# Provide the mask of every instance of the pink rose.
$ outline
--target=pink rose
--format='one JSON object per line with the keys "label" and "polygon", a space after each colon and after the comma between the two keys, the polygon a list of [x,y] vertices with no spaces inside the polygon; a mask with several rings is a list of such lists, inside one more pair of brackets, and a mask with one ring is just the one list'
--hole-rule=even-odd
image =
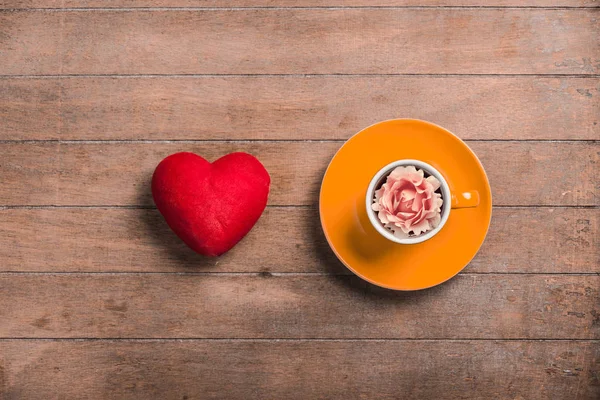
{"label": "pink rose", "polygon": [[440,194],[435,192],[440,186],[439,180],[433,176],[425,178],[423,170],[418,170],[413,166],[398,166],[388,176],[386,181],[381,188],[375,191],[375,198],[371,208],[378,213],[378,218],[385,227],[393,230],[395,236],[403,238],[409,237],[411,230],[414,235],[419,235],[437,227],[441,220],[441,208],[443,201]]}

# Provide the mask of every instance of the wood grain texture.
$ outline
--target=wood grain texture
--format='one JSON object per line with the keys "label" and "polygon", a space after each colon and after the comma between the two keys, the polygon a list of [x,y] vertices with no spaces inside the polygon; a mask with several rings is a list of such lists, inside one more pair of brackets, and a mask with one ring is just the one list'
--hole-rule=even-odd
{"label": "wood grain texture", "polygon": [[0,140],[88,139],[92,140],[127,139],[346,139],[363,128],[379,121],[407,116],[434,121],[466,139],[600,139],[600,84],[598,78],[582,78],[454,76],[327,76],[247,77],[178,77],[128,78],[100,77],[90,78],[0,79]]}
{"label": "wood grain texture", "polygon": [[91,274],[63,275],[2,274],[0,278],[0,314],[3,322],[0,328],[0,337],[71,338],[319,338],[470,338],[505,339],[509,338],[600,339],[600,275],[567,276],[515,275],[461,275],[436,288],[418,292],[395,292],[373,286],[353,276],[325,275],[300,276],[296,275],[172,275],[149,274],[133,275]]}
{"label": "wood grain texture", "polygon": [[334,74],[338,73],[391,74],[409,73],[414,74],[595,74],[600,71],[600,26],[596,9],[563,10],[503,9],[256,9],[184,11],[87,11],[41,12],[14,11],[0,14],[0,49],[3,59],[0,69],[2,75],[43,74]]}
{"label": "wood grain texture", "polygon": [[[600,90],[600,9],[594,0],[239,0],[0,0],[0,227],[0,399],[106,398],[227,399],[397,398],[418,399],[596,399],[600,397],[600,254],[599,224]],[[376,121],[407,115],[437,122],[467,139],[487,169],[494,196],[495,207],[488,239],[465,272],[441,286],[416,293],[392,292],[369,285],[349,273],[333,256],[320,231],[316,204],[322,173],[343,139]],[[256,154],[273,175],[270,206],[253,231],[235,250],[215,260],[194,255],[168,229],[150,200],[149,179],[156,164],[170,152],[194,151],[212,160],[234,150]],[[88,8],[84,10],[6,10],[7,8]],[[556,143],[506,140],[561,140]]]}
{"label": "wood grain texture", "polygon": [[[314,208],[268,208],[258,224],[244,240],[228,253],[218,258],[205,258],[197,255],[183,244],[169,229],[156,209],[59,209],[0,209],[0,271],[44,272],[290,272],[349,273],[330,251],[319,224],[318,210]],[[489,233],[481,250],[467,268],[467,272],[572,273],[596,273],[600,264],[600,237],[599,233],[600,209],[544,208],[496,208]],[[523,238],[541,238],[545,240],[530,240],[522,251],[514,251],[523,247]]]}
{"label": "wood grain texture", "polygon": [[408,341],[381,342],[311,341],[282,341],[272,342],[250,341],[185,341],[167,342],[141,341],[0,341],[0,365],[4,365],[5,400],[28,398],[108,398],[131,399],[149,398],[172,399],[246,399],[250,397],[264,399],[356,399],[360,398],[395,399],[556,399],[595,400],[600,395],[599,372],[600,347],[597,342],[513,341],[454,341],[450,342]]}
{"label": "wood grain texture", "polygon": [[[149,183],[154,167],[167,155],[180,151],[192,151],[212,160],[233,151],[246,151],[258,157],[270,172],[272,180],[270,198],[270,205],[316,205],[322,176],[329,162],[342,143],[338,142],[207,142],[141,143],[137,142],[115,143],[10,143],[0,143],[0,153],[3,157],[0,167],[0,205],[152,205]],[[496,205],[600,205],[599,186],[597,171],[600,143],[594,142],[470,142],[470,146],[479,157],[487,171]],[[529,184],[515,185],[515,175],[527,175]]]}
{"label": "wood grain texture", "polygon": [[269,7],[382,7],[405,7],[420,6],[427,7],[448,6],[452,7],[463,6],[483,6],[492,7],[496,6],[539,7],[590,7],[597,6],[597,2],[593,0],[495,0],[491,1],[481,0],[381,0],[372,1],[366,0],[298,0],[294,1],[284,0],[238,0],[234,2],[226,0],[40,0],[0,0],[0,8],[74,8],[78,7],[87,8],[99,8],[122,7],[132,8],[141,7]]}

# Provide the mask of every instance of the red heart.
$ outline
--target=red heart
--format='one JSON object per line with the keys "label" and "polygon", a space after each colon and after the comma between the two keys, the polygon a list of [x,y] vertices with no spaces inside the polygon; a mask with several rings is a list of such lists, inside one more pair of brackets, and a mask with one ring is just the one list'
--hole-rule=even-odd
{"label": "red heart", "polygon": [[218,256],[229,250],[249,232],[261,215],[266,205],[269,191],[270,177],[263,165],[252,155],[239,152],[226,155],[211,164],[203,158],[193,153],[181,152],[169,156],[162,160],[156,168],[152,180],[152,192],[155,204],[172,230],[194,251],[207,256]]}

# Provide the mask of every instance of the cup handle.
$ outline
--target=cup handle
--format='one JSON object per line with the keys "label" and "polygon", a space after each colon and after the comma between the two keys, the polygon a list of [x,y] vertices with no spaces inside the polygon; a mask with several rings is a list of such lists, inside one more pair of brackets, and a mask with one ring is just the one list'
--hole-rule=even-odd
{"label": "cup handle", "polygon": [[472,190],[474,191],[467,191],[456,194],[452,194],[452,200],[451,207],[452,209],[469,208],[477,207],[480,202],[480,197],[478,191]]}

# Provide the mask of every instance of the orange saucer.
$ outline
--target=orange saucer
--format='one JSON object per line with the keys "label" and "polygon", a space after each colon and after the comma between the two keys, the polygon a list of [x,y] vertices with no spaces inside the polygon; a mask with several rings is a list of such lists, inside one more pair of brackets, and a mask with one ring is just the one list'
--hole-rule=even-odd
{"label": "orange saucer", "polygon": [[[376,285],[395,290],[419,290],[437,285],[451,278],[461,271],[475,255],[484,241],[491,219],[492,203],[490,186],[484,170],[479,160],[466,144],[450,132],[436,125],[424,121],[408,119],[400,119],[381,122],[366,128],[349,139],[334,156],[323,178],[320,195],[320,218],[325,235],[336,256],[355,274]],[[474,208],[452,209],[448,220],[442,229],[432,238],[422,243],[405,245],[395,243],[385,238],[372,226],[366,213],[365,198],[369,182],[380,169],[391,162],[402,159],[414,159],[423,161],[433,166],[445,177],[453,193],[476,190],[480,196],[480,204]]]}

